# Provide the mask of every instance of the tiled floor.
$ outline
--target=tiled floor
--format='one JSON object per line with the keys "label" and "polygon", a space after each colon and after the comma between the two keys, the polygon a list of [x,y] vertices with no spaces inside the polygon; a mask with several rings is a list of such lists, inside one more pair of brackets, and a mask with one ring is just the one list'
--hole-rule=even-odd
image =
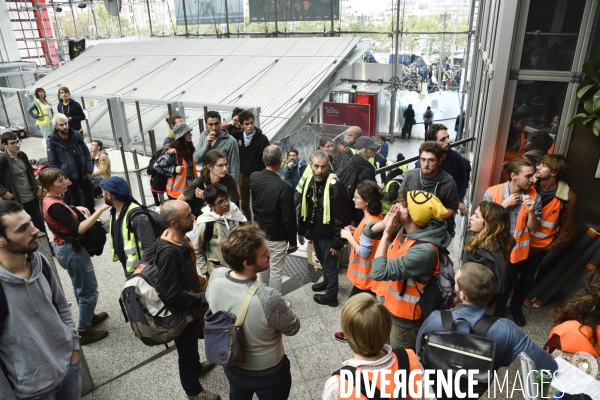
{"label": "tiled floor", "polygon": [[[186,399],[179,382],[176,351],[165,352],[163,347],[148,347],[135,337],[129,325],[124,321],[118,301],[125,279],[120,264],[111,262],[107,248],[103,255],[93,258],[99,285],[100,294],[97,311],[108,311],[110,318],[99,327],[111,332],[106,340],[83,347],[96,389],[84,399]],[[334,370],[339,369],[343,360],[351,358],[352,353],[347,345],[334,340],[334,333],[340,330],[339,321],[342,307],[348,297],[351,286],[345,270],[340,272],[339,306],[335,308],[318,305],[312,299],[313,294],[307,281],[288,276],[284,285],[285,296],[301,321],[301,329],[295,337],[284,337],[286,353],[291,363],[293,383],[289,399],[296,400],[320,399],[324,383]],[[527,309],[528,324],[524,330],[533,337],[536,343],[544,344],[551,325],[549,314],[552,304],[543,309]],[[223,399],[228,399],[228,384],[222,368],[218,367],[200,379],[206,389],[219,393]],[[40,139],[31,138],[24,140],[22,148],[31,158],[42,158],[44,154]],[[392,150],[401,151],[408,157],[415,155],[420,141],[415,140],[409,141],[396,140]],[[59,275],[69,300],[74,304],[74,297],[68,273],[59,267]],[[122,171],[120,156],[112,156],[114,173]],[[303,262],[295,268],[314,268]],[[150,363],[146,361],[160,353],[160,357]],[[454,254],[460,246],[456,242],[452,247]],[[137,185],[133,184],[133,195],[137,196]],[[201,355],[204,353],[203,342],[199,342]],[[74,318],[77,319],[77,307],[73,307]]]}

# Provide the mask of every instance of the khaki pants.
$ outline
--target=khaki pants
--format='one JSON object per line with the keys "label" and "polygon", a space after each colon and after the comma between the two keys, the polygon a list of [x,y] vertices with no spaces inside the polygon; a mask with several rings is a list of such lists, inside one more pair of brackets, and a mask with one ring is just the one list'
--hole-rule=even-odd
{"label": "khaki pants", "polygon": [[390,343],[393,348],[401,347],[409,349],[416,350],[416,341],[418,332],[421,327],[407,328],[401,327],[392,323],[392,327],[390,339]]}

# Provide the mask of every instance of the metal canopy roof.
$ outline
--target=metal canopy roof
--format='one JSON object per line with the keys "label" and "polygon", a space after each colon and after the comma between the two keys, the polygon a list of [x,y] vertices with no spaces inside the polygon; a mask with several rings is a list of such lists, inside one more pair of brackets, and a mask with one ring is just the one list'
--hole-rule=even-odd
{"label": "metal canopy roof", "polygon": [[143,98],[190,102],[236,105],[251,105],[261,108],[260,125],[270,139],[278,139],[289,135],[310,117],[320,102],[329,92],[345,69],[363,52],[357,47],[358,39],[350,37],[323,37],[319,38],[186,39],[161,39],[149,41],[101,44],[88,50],[75,59],[35,83],[34,87],[43,87],[51,93],[60,86],[68,86],[71,93]]}

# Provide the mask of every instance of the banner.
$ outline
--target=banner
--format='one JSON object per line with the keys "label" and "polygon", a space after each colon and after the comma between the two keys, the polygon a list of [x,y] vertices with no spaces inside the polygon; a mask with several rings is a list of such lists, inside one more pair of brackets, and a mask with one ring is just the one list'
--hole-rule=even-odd
{"label": "banner", "polygon": [[363,132],[363,136],[373,136],[370,127],[370,118],[371,106],[367,104],[342,103],[323,102],[323,123],[328,124],[355,126],[359,126]]}
{"label": "banner", "polygon": [[[228,19],[230,24],[235,23],[244,23],[244,17],[243,0],[173,0],[174,1],[176,20],[177,25],[181,26],[185,26],[186,19],[188,27],[195,25],[203,25],[226,24]],[[184,7],[184,1],[185,1],[185,10]]]}
{"label": "banner", "polygon": [[250,22],[309,21],[316,21],[331,20],[333,13],[333,20],[339,20],[340,0],[249,0],[249,4]]}
{"label": "banner", "polygon": [[72,60],[78,56],[83,52],[85,51],[85,39],[82,39],[78,41],[73,40],[69,40],[68,42],[69,56],[71,60]]}

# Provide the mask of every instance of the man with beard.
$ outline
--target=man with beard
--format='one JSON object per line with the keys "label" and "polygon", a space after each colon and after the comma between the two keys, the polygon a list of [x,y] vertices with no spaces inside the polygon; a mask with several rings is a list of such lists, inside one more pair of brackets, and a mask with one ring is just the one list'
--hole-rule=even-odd
{"label": "man with beard", "polygon": [[2,398],[63,398],[76,399],[80,398],[81,386],[80,380],[79,337],[74,327],[70,307],[59,284],[53,274],[48,260],[37,251],[39,230],[32,224],[32,219],[18,202],[9,200],[0,202],[0,325],[3,329],[0,333],[0,363],[5,373],[0,376],[0,380],[7,379],[12,389],[0,383]]}
{"label": "man with beard", "polygon": [[338,307],[338,269],[337,256],[345,244],[340,235],[341,230],[349,224],[351,216],[350,201],[343,184],[335,175],[328,172],[329,158],[323,150],[317,150],[312,153],[309,162],[313,175],[304,184],[301,204],[298,217],[298,241],[302,246],[305,241],[305,236],[311,240],[314,245],[316,256],[322,266],[324,280],[311,286],[313,291],[326,291],[326,294],[315,294],[314,299],[317,303],[334,307]]}
{"label": "man with beard", "polygon": [[[85,143],[82,135],[78,133],[70,127],[67,116],[63,114],[58,113],[53,116],[52,122],[55,128],[48,141],[47,153],[48,159],[48,167],[62,170],[72,183],[68,188],[68,192],[71,198],[71,203],[76,206],[84,205],[89,210],[92,215],[95,211],[93,189],[91,179],[94,169],[93,164],[88,147]],[[83,202],[80,195],[80,188],[83,193]]]}
{"label": "man with beard", "polygon": [[109,241],[112,260],[121,262],[126,278],[130,278],[139,265],[151,263],[154,253],[153,248],[155,237],[153,228],[147,216],[137,201],[131,197],[129,187],[124,179],[115,175],[99,182],[102,190],[102,196],[106,204],[112,207],[110,211],[110,220]]}
{"label": "man with beard", "polygon": [[158,268],[158,282],[160,289],[160,298],[168,309],[182,310],[193,316],[192,320],[174,341],[177,349],[180,380],[188,399],[199,400],[220,400],[220,395],[204,390],[198,379],[204,373],[215,366],[209,360],[201,364],[198,347],[198,341],[201,327],[199,318],[203,318],[201,311],[206,304],[205,293],[201,291],[196,265],[196,257],[192,242],[185,234],[193,229],[196,217],[192,213],[189,205],[185,202],[177,200],[169,200],[162,205],[160,213],[163,220],[168,227],[163,234],[155,243],[154,248],[156,256],[155,262]]}
{"label": "man with beard", "polygon": [[[451,175],[439,168],[441,160],[445,153],[443,148],[437,143],[433,141],[428,141],[420,145],[419,151],[420,159],[419,158],[420,168],[407,171],[398,193],[403,193],[405,189],[410,191],[415,190],[422,190],[430,193],[436,196],[441,202],[447,210],[447,213],[439,218],[448,221],[452,219],[459,206],[459,199],[457,191],[457,186]],[[447,225],[448,232],[452,235],[454,231],[454,227],[450,228],[450,224]]]}

